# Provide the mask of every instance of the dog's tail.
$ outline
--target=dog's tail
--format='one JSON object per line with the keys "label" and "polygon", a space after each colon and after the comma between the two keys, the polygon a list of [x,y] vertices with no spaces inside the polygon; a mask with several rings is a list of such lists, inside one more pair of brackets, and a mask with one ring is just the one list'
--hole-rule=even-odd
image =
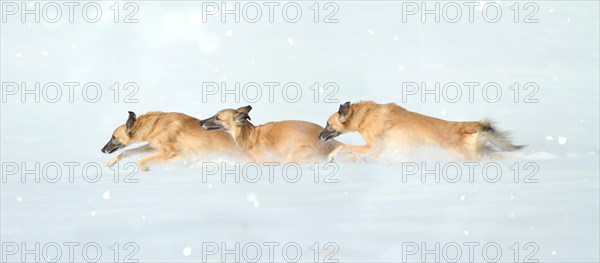
{"label": "dog's tail", "polygon": [[514,145],[511,140],[509,132],[505,131],[500,131],[495,128],[494,122],[488,119],[484,119],[479,122],[481,126],[479,133],[483,138],[481,138],[488,142],[495,147],[502,151],[515,151],[523,149],[526,145]]}

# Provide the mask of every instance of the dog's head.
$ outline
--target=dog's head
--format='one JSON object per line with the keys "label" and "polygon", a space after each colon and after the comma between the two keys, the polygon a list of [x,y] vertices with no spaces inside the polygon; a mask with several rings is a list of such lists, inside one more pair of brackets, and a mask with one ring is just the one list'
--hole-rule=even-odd
{"label": "dog's head", "polygon": [[330,116],[327,122],[325,129],[321,132],[319,136],[320,140],[324,141],[328,141],[340,135],[349,131],[347,127],[347,123],[348,115],[350,108],[350,102],[346,102],[340,106],[338,111]]}
{"label": "dog's head", "polygon": [[136,113],[129,111],[129,115],[126,124],[121,125],[115,129],[110,140],[108,142],[101,150],[103,153],[110,154],[114,152],[131,144],[130,135],[131,130],[136,120]]}
{"label": "dog's head", "polygon": [[235,109],[225,109],[218,112],[213,116],[207,119],[200,121],[200,125],[205,129],[210,130],[224,130],[229,131],[233,127],[242,125],[249,120],[252,120],[248,114],[252,107],[250,106],[246,106]]}

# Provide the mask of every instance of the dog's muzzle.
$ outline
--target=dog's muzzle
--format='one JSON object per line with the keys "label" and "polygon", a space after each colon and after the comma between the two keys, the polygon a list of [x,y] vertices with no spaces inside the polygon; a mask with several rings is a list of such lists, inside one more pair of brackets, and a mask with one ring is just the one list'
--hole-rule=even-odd
{"label": "dog's muzzle", "polygon": [[204,119],[206,120],[201,120],[199,123],[199,125],[203,128],[207,130],[220,130],[224,128],[219,125],[214,124],[210,119]]}
{"label": "dog's muzzle", "polygon": [[328,141],[340,135],[341,133],[337,131],[329,131],[326,129],[324,129],[319,135],[319,139],[323,141]]}
{"label": "dog's muzzle", "polygon": [[126,146],[120,143],[114,143],[111,139],[100,151],[106,154],[110,154]]}

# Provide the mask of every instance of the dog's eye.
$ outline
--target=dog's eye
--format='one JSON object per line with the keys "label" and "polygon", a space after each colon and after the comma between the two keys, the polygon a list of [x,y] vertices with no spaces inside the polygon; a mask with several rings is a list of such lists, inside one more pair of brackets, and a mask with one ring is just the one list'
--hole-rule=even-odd
{"label": "dog's eye", "polygon": [[219,115],[215,116],[215,118],[218,122],[219,121],[221,120],[219,116],[217,116]]}

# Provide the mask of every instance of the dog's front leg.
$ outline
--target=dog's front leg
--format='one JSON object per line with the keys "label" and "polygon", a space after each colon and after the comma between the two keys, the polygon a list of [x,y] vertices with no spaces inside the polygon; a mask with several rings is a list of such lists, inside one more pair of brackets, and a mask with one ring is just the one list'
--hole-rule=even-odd
{"label": "dog's front leg", "polygon": [[177,157],[178,155],[177,151],[174,151],[162,149],[161,151],[152,155],[145,157],[139,159],[138,161],[139,169],[142,171],[148,171],[147,164],[155,162],[163,162]]}
{"label": "dog's front leg", "polygon": [[333,151],[328,155],[328,161],[331,162],[334,160],[335,156],[340,154],[343,153],[349,153],[354,155],[351,159],[352,163],[354,160],[355,162],[358,157],[357,155],[370,155],[374,157],[378,156],[370,145],[360,145],[362,146],[355,145],[351,145],[343,144],[345,145],[341,145]]}
{"label": "dog's front leg", "polygon": [[155,148],[148,144],[141,147],[136,148],[124,151],[115,157],[106,162],[107,166],[111,167],[118,162],[124,158],[135,155],[149,152],[157,150]]}

